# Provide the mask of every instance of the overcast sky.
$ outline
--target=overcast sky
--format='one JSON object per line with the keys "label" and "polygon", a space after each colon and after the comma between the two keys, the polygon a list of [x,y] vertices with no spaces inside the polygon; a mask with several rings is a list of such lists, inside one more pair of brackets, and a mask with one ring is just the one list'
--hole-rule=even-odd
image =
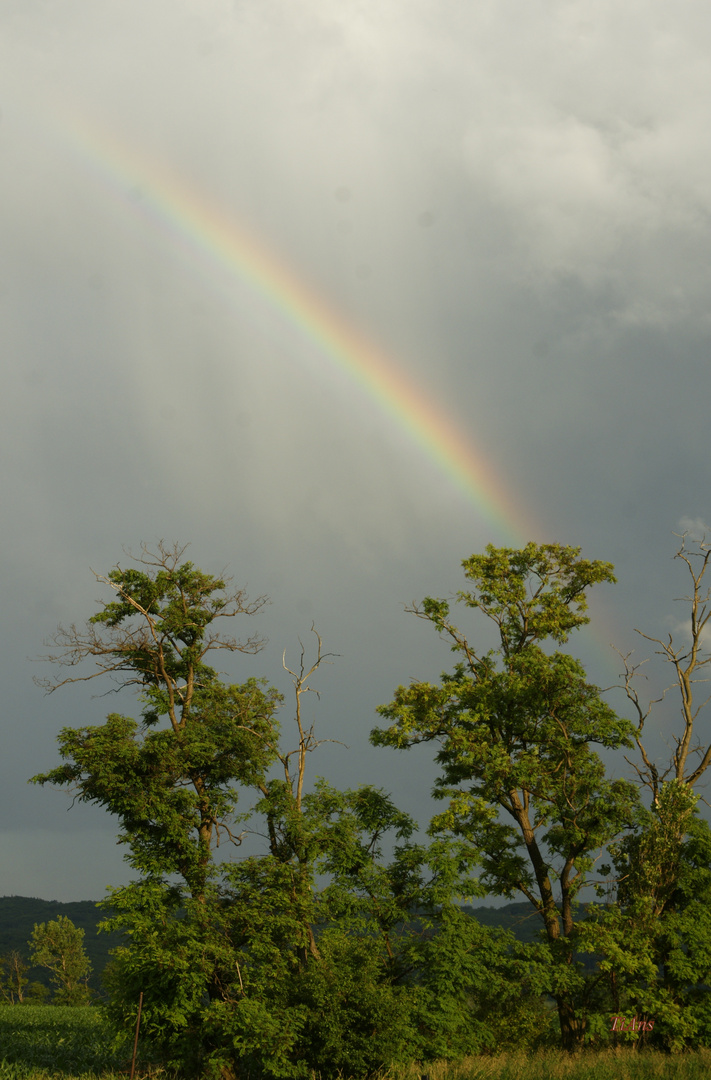
{"label": "overcast sky", "polygon": [[[324,747],[311,768],[339,785],[382,784],[426,825],[434,770],[426,747],[401,755],[367,745],[377,707],[412,677],[435,678],[451,656],[428,627],[403,613],[404,603],[461,587],[461,558],[515,537],[581,545],[586,556],[615,562],[620,584],[600,590],[592,626],[571,643],[599,685],[613,683],[618,667],[607,643],[632,648],[634,626],[662,634],[680,617],[685,582],[671,558],[682,522],[708,522],[711,146],[711,7],[700,0],[478,0],[99,0],[0,0],[0,312],[2,320],[2,750],[0,892],[66,900],[94,898],[128,878],[113,823],[100,809],[69,807],[67,794],[27,786],[27,777],[56,764],[59,727],[102,722],[108,704],[82,685],[46,699],[31,680],[44,669],[32,661],[58,622],[85,621],[103,595],[90,570],[105,572],[143,541],[190,542],[189,557],[207,571],[227,570],[254,595],[269,593],[273,604],[255,621],[271,642],[263,654],[234,663],[232,678],[264,675],[285,689],[280,653],[293,659],[313,620],[337,660],[323,674],[315,715],[321,734],[349,745]],[[196,222],[163,211],[175,191],[188,192],[227,228],[248,229],[254,247],[377,355],[379,364],[431,405],[478,464],[480,486],[465,490],[424,437],[358,375],[365,346],[346,363],[245,259],[211,252]],[[677,708],[671,703],[659,724],[673,724]]]}

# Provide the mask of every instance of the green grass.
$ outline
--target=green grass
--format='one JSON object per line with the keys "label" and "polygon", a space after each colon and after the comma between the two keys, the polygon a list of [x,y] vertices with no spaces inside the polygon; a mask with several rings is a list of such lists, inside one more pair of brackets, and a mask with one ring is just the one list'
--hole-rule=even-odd
{"label": "green grass", "polygon": [[707,1050],[673,1057],[653,1052],[639,1052],[628,1048],[617,1050],[603,1050],[571,1056],[558,1051],[551,1051],[528,1054],[517,1053],[503,1054],[488,1058],[471,1058],[457,1064],[440,1062],[424,1067],[414,1067],[388,1073],[388,1080],[492,1080],[706,1080],[711,1074],[711,1051]]}
{"label": "green grass", "polygon": [[130,1054],[130,1039],[121,1047],[115,1047],[111,1033],[104,1023],[99,1009],[33,1005],[1,1005],[0,1010],[0,1080],[37,1080],[45,1076],[67,1077],[72,1076],[107,1075],[125,1068]]}
{"label": "green grass", "polygon": [[[99,1073],[93,1072],[69,1073],[62,1071],[44,1069],[29,1065],[0,1061],[0,1080],[126,1080],[129,1071],[119,1073],[113,1072],[103,1072]],[[145,1080],[141,1073],[137,1070],[135,1080]]]}
{"label": "green grass", "polygon": [[[0,1080],[124,1080],[129,1071],[132,1042],[130,1034],[121,1047],[116,1047],[98,1009],[48,1006],[17,1006],[0,1005]],[[440,1062],[389,1070],[380,1080],[707,1080],[711,1075],[711,1049],[672,1057],[625,1048],[584,1053],[574,1058],[554,1050],[532,1054],[513,1053],[481,1058],[471,1058],[457,1064]],[[337,1080],[328,1076],[312,1080]],[[137,1071],[137,1080],[147,1074]]]}

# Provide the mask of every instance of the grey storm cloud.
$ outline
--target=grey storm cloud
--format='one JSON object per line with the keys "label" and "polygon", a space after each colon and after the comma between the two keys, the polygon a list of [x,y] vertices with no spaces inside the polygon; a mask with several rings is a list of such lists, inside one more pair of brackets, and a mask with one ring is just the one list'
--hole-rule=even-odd
{"label": "grey storm cloud", "polygon": [[[401,605],[426,594],[445,595],[460,586],[459,560],[534,520],[540,538],[582,545],[587,556],[615,561],[620,581],[593,605],[595,624],[579,641],[594,681],[614,682],[615,660],[602,657],[608,640],[630,649],[636,624],[657,632],[678,614],[672,531],[708,518],[709,189],[711,72],[706,52],[711,12],[699,2],[449,2],[155,0],[151,5],[130,0],[7,0],[0,4],[0,314],[4,325],[0,441],[3,457],[4,780],[1,791],[4,891],[62,898],[96,897],[125,875],[111,822],[96,808],[67,808],[63,794],[26,787],[25,778],[53,765],[61,725],[100,723],[108,702],[79,686],[45,699],[32,683],[43,641],[56,625],[88,618],[101,594],[89,568],[103,573],[143,540],[191,541],[190,558],[207,569],[229,568],[239,584],[273,598],[259,625],[271,640],[267,651],[234,672],[282,680],[281,657],[315,621],[336,661],[325,675],[316,719],[324,734],[350,745],[325,747],[315,770],[344,785],[372,780],[426,823],[433,768],[426,751],[403,758],[367,745],[377,706],[412,677],[436,677],[450,655]],[[371,342],[473,448],[490,489],[468,497],[429,448],[297,314],[242,268],[206,254],[179,222],[162,219],[145,170],[110,157],[112,144],[131,148],[124,162],[146,160],[225,219],[245,227],[345,325]]]}

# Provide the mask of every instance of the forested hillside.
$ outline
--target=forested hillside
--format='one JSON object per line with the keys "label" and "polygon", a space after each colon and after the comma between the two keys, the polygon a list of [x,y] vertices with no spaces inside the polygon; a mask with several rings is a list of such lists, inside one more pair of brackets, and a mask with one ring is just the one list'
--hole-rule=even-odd
{"label": "forested hillside", "polygon": [[[35,925],[55,920],[61,916],[69,918],[76,927],[84,930],[84,948],[89,957],[92,966],[91,987],[97,991],[100,987],[100,977],[109,959],[109,951],[121,943],[122,937],[119,933],[97,933],[98,922],[108,917],[108,912],[99,908],[95,902],[90,900],[64,903],[20,896],[0,896],[0,956],[16,951],[27,961],[30,954],[28,943]],[[31,967],[29,978],[49,987],[49,973],[43,967]]]}

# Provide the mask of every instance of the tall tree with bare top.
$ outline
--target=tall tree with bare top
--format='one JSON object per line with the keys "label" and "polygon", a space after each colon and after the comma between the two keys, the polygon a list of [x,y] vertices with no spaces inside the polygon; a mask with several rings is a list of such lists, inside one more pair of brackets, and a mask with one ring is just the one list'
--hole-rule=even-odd
{"label": "tall tree with bare top", "polygon": [[[640,809],[633,829],[610,849],[615,867],[614,892],[585,927],[586,948],[602,956],[601,968],[609,982],[614,1010],[655,1017],[653,1040],[669,1049],[708,1044],[711,1039],[711,1021],[708,1011],[708,986],[711,981],[711,831],[699,809],[711,760],[711,739],[708,730],[711,598],[708,575],[711,564],[711,544],[683,533],[673,559],[684,568],[688,589],[679,599],[681,606],[674,631],[661,635],[638,630],[640,637],[655,649],[652,657],[638,662],[632,653],[620,654],[623,664],[622,686],[632,709],[636,755],[626,757],[636,774],[646,805]],[[647,674],[663,689],[650,699],[643,696],[640,685]],[[668,749],[660,753],[661,735]]]}
{"label": "tall tree with bare top", "polygon": [[[624,689],[634,711],[639,761],[633,763],[640,780],[649,790],[655,803],[659,797],[661,785],[671,779],[692,789],[698,785],[711,764],[711,736],[705,727],[699,733],[699,723],[711,699],[707,688],[711,662],[710,636],[711,604],[711,583],[708,576],[711,557],[711,546],[705,538],[694,540],[683,534],[674,558],[686,567],[689,591],[678,600],[684,605],[677,634],[669,632],[663,637],[636,630],[641,637],[655,647],[654,653],[671,673],[671,680],[658,698],[644,700],[639,690],[639,679],[645,675],[643,668],[649,661],[634,662],[633,653],[620,654],[624,667]],[[669,731],[674,747],[670,759],[661,762],[651,756],[646,738],[649,720],[655,718],[660,706],[667,705],[670,700],[677,701],[681,723]]]}

